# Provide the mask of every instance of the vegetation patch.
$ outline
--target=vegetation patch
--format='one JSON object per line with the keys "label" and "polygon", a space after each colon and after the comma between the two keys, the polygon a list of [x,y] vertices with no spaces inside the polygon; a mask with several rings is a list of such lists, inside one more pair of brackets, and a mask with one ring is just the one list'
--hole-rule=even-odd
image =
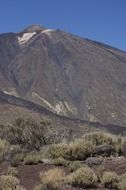
{"label": "vegetation patch", "polygon": [[88,188],[95,187],[97,186],[98,178],[92,169],[87,166],[86,166],[84,167],[83,167],[77,170],[68,176],[66,178],[66,182],[71,185],[76,187],[83,188]]}
{"label": "vegetation patch", "polygon": [[104,172],[102,177],[101,181],[105,188],[112,189],[117,189],[118,187],[119,179],[118,175],[114,172],[106,172],[108,171]]}
{"label": "vegetation patch", "polygon": [[54,168],[56,169],[51,169],[44,173],[42,172],[40,172],[40,178],[42,185],[46,188],[50,190],[58,190],[64,179],[64,177],[65,175],[63,170],[59,168]]}
{"label": "vegetation patch", "polygon": [[24,159],[23,163],[27,165],[31,165],[41,163],[42,162],[41,157],[42,156],[38,153],[33,153],[35,152],[27,154],[25,158]]}

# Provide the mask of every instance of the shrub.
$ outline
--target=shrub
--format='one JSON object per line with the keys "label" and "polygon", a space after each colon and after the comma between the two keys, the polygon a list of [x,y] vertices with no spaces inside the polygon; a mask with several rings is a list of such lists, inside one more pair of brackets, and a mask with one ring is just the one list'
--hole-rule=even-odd
{"label": "shrub", "polygon": [[77,170],[68,176],[67,175],[66,181],[67,183],[72,185],[73,186],[81,188],[86,188],[95,187],[97,184],[98,179],[96,175],[92,169],[91,170],[88,166],[84,166],[86,167],[83,167]]}
{"label": "shrub", "polygon": [[126,174],[122,174],[124,175],[120,176],[120,180],[118,185],[118,189],[121,190],[126,190]]}
{"label": "shrub", "polygon": [[3,175],[1,176],[0,177],[0,190],[7,190],[8,189],[9,190],[18,188],[20,184],[18,179],[16,177],[9,175]]}
{"label": "shrub", "polygon": [[42,172],[40,172],[40,178],[43,185],[49,190],[57,190],[62,182],[64,178],[64,172],[63,170],[59,168],[54,168],[56,169],[51,169],[44,173]]}
{"label": "shrub", "polygon": [[53,160],[53,164],[57,166],[67,166],[68,165],[68,161],[65,159],[61,157],[58,158]]}
{"label": "shrub", "polygon": [[17,177],[18,173],[18,170],[17,169],[13,167],[9,167],[7,171],[6,175],[10,175],[16,177]]}
{"label": "shrub", "polygon": [[70,162],[69,162],[67,166],[70,172],[73,172],[82,167],[84,166],[78,161],[72,161]]}
{"label": "shrub", "polygon": [[114,172],[106,172],[108,171],[104,172],[101,180],[103,185],[104,185],[105,188],[113,189],[117,189],[118,185],[119,179],[118,175]]}
{"label": "shrub", "polygon": [[92,143],[93,142],[85,141],[82,139],[79,140],[74,141],[76,142],[71,142],[68,146],[66,151],[64,157],[69,160],[85,160],[85,159],[93,154],[95,147]]}
{"label": "shrub", "polygon": [[16,154],[13,159],[19,161],[17,162],[22,162],[26,156],[26,153],[18,153],[20,154]]}
{"label": "shrub", "polygon": [[66,148],[67,150],[67,145],[62,143],[58,144],[53,144],[49,149],[49,153],[52,159],[53,158],[56,159],[54,158],[64,157],[65,156]]}
{"label": "shrub", "polygon": [[92,132],[94,133],[89,133],[85,135],[84,136],[83,138],[87,141],[88,141],[92,142],[95,146],[106,145],[106,146],[109,145],[107,146],[112,147],[112,151],[111,154],[120,155],[124,154],[123,153],[123,145],[125,141],[125,137],[113,135],[109,133],[105,132]]}
{"label": "shrub", "polygon": [[18,118],[13,125],[5,126],[4,135],[6,138],[10,143],[11,144],[18,144],[22,146],[23,148],[27,148],[32,150],[34,149],[39,150],[41,146],[45,145],[46,143],[45,139],[45,135],[47,128],[48,125],[50,125],[50,123],[46,121],[44,123],[44,121],[40,123],[39,124],[34,121],[30,119],[25,120],[22,118]]}
{"label": "shrub", "polygon": [[11,166],[16,167],[19,165],[20,165],[21,161],[22,163],[25,157],[25,154],[23,153],[18,153],[20,154],[16,154],[12,159],[10,163],[11,163]]}
{"label": "shrub", "polygon": [[42,162],[41,159],[41,155],[36,153],[32,153],[32,154],[25,155],[27,156],[25,157],[23,163],[27,165],[37,164],[41,162]]}
{"label": "shrub", "polygon": [[9,143],[5,140],[0,139],[0,161],[3,161],[5,157],[9,152],[9,147],[10,147]]}
{"label": "shrub", "polygon": [[105,171],[105,167],[102,165],[101,165],[97,167],[95,171],[95,172],[98,177],[98,181],[101,182],[103,174]]}
{"label": "shrub", "polygon": [[33,190],[49,190],[46,188],[47,187],[42,184],[40,184],[36,186],[35,187]]}
{"label": "shrub", "polygon": [[9,151],[8,158],[7,156],[8,161],[12,161],[12,160],[17,154],[21,154],[23,150],[22,149],[20,146],[21,145],[10,145],[10,150]]}
{"label": "shrub", "polygon": [[96,146],[105,144],[114,145],[117,137],[111,134],[104,132],[92,132],[94,133],[89,133],[85,135],[84,134],[84,139],[89,141],[96,145]]}
{"label": "shrub", "polygon": [[86,141],[83,139],[76,139],[75,141],[68,144],[62,144],[64,143],[52,145],[50,149],[49,148],[49,153],[52,158],[57,158],[62,157],[66,159],[67,160],[85,160],[88,156],[92,155],[95,149],[95,147],[92,142]]}

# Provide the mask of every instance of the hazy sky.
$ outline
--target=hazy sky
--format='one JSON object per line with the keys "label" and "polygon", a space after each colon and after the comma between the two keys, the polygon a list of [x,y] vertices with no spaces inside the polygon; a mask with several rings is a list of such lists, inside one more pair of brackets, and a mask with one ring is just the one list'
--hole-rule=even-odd
{"label": "hazy sky", "polygon": [[40,24],[48,28],[61,29],[78,35],[83,37],[92,39],[106,43],[121,49],[126,50],[126,0],[0,0],[0,33],[9,32],[15,32],[23,30],[27,26],[33,24]]}

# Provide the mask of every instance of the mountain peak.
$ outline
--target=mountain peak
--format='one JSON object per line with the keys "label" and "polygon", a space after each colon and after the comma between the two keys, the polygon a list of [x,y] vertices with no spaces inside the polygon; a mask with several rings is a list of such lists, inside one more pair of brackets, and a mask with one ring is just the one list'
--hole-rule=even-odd
{"label": "mountain peak", "polygon": [[40,25],[34,24],[36,25],[31,25],[24,29],[23,32],[28,33],[30,33],[42,31],[46,29],[46,28]]}

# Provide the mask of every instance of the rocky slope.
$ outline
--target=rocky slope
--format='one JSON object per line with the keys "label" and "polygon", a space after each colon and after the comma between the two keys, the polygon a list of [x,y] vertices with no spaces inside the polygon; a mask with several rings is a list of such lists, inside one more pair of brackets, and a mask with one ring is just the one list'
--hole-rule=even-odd
{"label": "rocky slope", "polygon": [[[4,95],[12,95],[35,103],[58,115],[65,116],[72,118],[77,118],[83,120],[87,120],[91,122],[98,122],[104,125],[115,124],[125,127],[126,123],[126,86],[125,82],[126,70],[126,52],[117,49],[101,43],[86,39],[58,30],[47,29],[38,25],[34,25],[29,27],[28,27],[19,33],[9,33],[0,35],[0,88]],[[1,106],[1,111],[2,109],[2,103]]]}

